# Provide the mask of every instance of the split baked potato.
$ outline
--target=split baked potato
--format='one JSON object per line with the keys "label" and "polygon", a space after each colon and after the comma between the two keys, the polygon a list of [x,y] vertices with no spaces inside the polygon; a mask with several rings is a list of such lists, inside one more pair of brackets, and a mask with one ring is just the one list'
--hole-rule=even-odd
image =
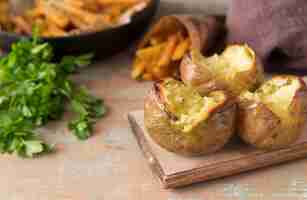
{"label": "split baked potato", "polygon": [[179,81],[172,79],[167,79],[161,82],[156,83],[150,93],[146,98],[144,111],[145,125],[149,134],[156,143],[168,150],[182,155],[193,156],[214,152],[222,148],[229,140],[233,134],[235,127],[236,105],[234,100],[225,91],[213,91],[202,97],[194,88],[190,87]]}
{"label": "split baked potato", "polygon": [[293,143],[298,139],[302,132],[303,127],[306,120],[307,96],[306,84],[299,77],[293,76],[288,76],[280,76],[274,77],[266,82],[254,92],[244,92],[239,96],[238,101],[239,112],[238,117],[238,132],[241,138],[247,143],[259,148],[266,149],[276,149],[285,147]]}
{"label": "split baked potato", "polygon": [[256,88],[264,79],[264,75],[262,66],[253,50],[246,45],[230,45],[219,55],[216,54],[210,57],[204,57],[198,50],[193,50],[187,55],[186,55],[181,64],[180,71],[182,81],[190,86],[196,87],[199,92],[205,94],[211,91],[221,89],[230,91],[234,95],[239,95],[242,91]]}

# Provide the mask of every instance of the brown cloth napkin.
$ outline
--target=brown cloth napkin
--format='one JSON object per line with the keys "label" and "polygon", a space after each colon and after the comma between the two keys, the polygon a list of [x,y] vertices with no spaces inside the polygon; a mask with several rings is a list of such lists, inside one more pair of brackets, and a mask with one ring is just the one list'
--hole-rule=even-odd
{"label": "brown cloth napkin", "polygon": [[250,45],[258,54],[264,63],[266,70],[282,71],[287,68],[293,71],[303,71],[307,72],[307,0],[232,0],[227,14],[228,40],[229,43],[240,43],[244,42]]}

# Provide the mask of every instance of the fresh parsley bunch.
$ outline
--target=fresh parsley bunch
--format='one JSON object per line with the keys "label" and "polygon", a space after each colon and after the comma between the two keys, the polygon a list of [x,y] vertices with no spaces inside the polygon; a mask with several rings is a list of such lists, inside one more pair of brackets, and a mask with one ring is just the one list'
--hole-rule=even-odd
{"label": "fresh parsley bunch", "polygon": [[35,129],[45,124],[49,121],[61,118],[65,110],[65,105],[69,104],[73,112],[78,115],[73,121],[69,123],[69,127],[77,137],[82,140],[86,139],[91,136],[92,129],[96,119],[102,117],[106,111],[103,101],[94,97],[83,87],[78,87],[69,77],[78,67],[89,64],[92,57],[91,53],[77,57],[69,56],[65,57],[59,62],[53,62],[53,48],[47,43],[43,43],[35,36],[30,40],[28,39],[22,40],[12,45],[11,53],[0,59],[0,152],[5,153],[16,153],[21,156],[30,157],[50,150],[50,147],[40,139],[38,134]]}

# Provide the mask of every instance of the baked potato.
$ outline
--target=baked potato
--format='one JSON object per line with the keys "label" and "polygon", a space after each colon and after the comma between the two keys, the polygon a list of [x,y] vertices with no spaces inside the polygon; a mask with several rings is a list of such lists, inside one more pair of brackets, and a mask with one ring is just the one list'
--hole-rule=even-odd
{"label": "baked potato", "polygon": [[172,152],[183,155],[190,156],[196,156],[214,152],[222,148],[229,140],[233,134],[235,127],[236,105],[234,100],[225,91],[212,91],[207,95],[202,97],[195,89],[190,87],[179,81],[172,79],[167,79],[162,82],[156,83],[150,93],[145,100],[144,112],[145,126],[149,134],[154,141],[162,147]]}
{"label": "baked potato", "polygon": [[307,92],[305,83],[299,78],[295,76],[288,76],[280,76],[274,77],[266,82],[254,92],[245,91],[238,97],[238,105],[239,109],[238,116],[238,133],[243,140],[249,144],[262,149],[276,149],[285,147],[295,142],[301,134],[306,118]]}
{"label": "baked potato", "polygon": [[204,53],[211,48],[215,44],[217,37],[223,33],[223,24],[220,20],[213,16],[205,17],[198,17],[190,15],[172,15],[160,18],[158,22],[152,26],[138,45],[134,60],[133,67],[131,75],[133,79],[154,80],[160,80],[169,77],[178,77],[180,63],[184,56],[191,48],[196,49]]}
{"label": "baked potato", "polygon": [[196,87],[199,92],[205,94],[211,91],[220,89],[227,90],[236,96],[245,90],[250,90],[256,88],[264,79],[264,75],[262,66],[253,50],[246,45],[230,45],[219,55],[216,54],[210,57],[204,57],[198,50],[193,50],[187,55],[186,55],[181,64],[180,69],[181,78],[183,82],[190,86]]}

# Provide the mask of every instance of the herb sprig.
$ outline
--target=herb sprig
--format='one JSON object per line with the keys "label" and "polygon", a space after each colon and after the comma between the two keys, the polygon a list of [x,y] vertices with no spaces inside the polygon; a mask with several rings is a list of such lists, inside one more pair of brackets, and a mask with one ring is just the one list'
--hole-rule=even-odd
{"label": "herb sprig", "polygon": [[35,129],[43,125],[52,120],[60,119],[65,110],[65,106],[68,102],[73,112],[78,116],[70,122],[68,127],[80,140],[84,140],[91,136],[93,126],[97,119],[104,116],[106,111],[103,101],[91,95],[85,87],[80,87],[68,77],[75,72],[77,68],[89,64],[93,55],[88,54],[77,57],[71,56],[63,57],[60,62],[53,62],[53,50],[50,44],[41,42],[35,35],[32,39],[24,39],[12,45],[11,52],[7,55],[0,59],[0,153],[15,153],[20,156],[31,157],[35,155],[50,151],[51,147],[41,139]]}

